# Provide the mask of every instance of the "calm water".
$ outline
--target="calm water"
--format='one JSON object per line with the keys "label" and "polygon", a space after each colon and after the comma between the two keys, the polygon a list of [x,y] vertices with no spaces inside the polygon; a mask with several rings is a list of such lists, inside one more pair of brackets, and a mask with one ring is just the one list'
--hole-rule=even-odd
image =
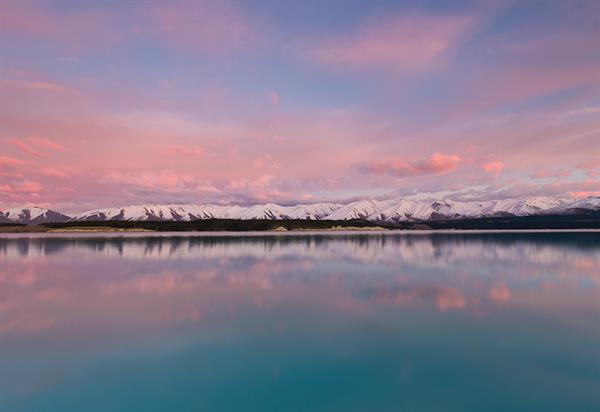
{"label": "calm water", "polygon": [[436,234],[309,234],[305,235],[68,237],[0,238],[0,411],[345,411],[600,411],[600,233]]}

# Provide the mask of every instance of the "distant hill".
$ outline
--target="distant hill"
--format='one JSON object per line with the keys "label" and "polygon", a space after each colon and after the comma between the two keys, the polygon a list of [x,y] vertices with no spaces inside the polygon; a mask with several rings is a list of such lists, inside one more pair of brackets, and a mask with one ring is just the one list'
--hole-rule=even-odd
{"label": "distant hill", "polygon": [[31,207],[29,208],[15,208],[4,211],[0,211],[0,223],[11,223],[32,224],[53,223],[66,222],[71,219],[71,217],[55,211],[39,207]]}
{"label": "distant hill", "polygon": [[243,221],[248,220],[268,220],[277,221],[294,220],[317,221],[366,221],[391,226],[404,227],[408,224],[424,224],[430,227],[453,227],[461,224],[455,221],[465,221],[490,222],[508,222],[513,220],[506,218],[530,217],[541,216],[536,221],[543,222],[553,219],[557,221],[574,221],[570,219],[563,219],[559,216],[593,215],[600,212],[600,197],[596,196],[577,200],[549,197],[531,197],[512,199],[477,201],[463,201],[435,198],[425,195],[414,195],[388,200],[361,200],[347,204],[321,203],[284,206],[271,203],[250,206],[228,205],[200,205],[152,204],[93,210],[71,216],[55,211],[38,207],[11,209],[0,213],[0,223],[16,223],[33,224],[73,222],[113,222],[118,221],[141,222],[191,222],[199,220]]}

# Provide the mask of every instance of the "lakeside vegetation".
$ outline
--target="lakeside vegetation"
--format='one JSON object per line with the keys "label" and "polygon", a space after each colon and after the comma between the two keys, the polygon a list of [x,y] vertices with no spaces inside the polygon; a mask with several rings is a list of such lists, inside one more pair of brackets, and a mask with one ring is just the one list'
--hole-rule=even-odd
{"label": "lakeside vegetation", "polygon": [[550,229],[560,230],[561,229],[600,229],[600,212],[590,212],[588,213],[569,215],[545,215],[523,216],[489,217],[464,219],[444,220],[435,220],[423,223],[426,228],[436,230],[450,229],[473,230],[505,230]]}
{"label": "lakeside vegetation", "polygon": [[0,223],[0,233],[64,232],[74,233],[79,232],[122,232],[143,231],[174,232],[191,231],[229,231],[233,232],[258,231],[349,230],[446,230],[450,229],[465,230],[505,230],[548,229],[600,229],[600,212],[575,215],[516,216],[437,220],[422,222],[374,222],[362,220],[316,220],[300,219],[278,220],[254,219],[249,220],[229,219],[212,219],[188,221],[84,221],[30,225],[14,223]]}
{"label": "lakeside vegetation", "polygon": [[46,224],[41,226],[53,231],[85,228],[92,229],[108,228],[130,230],[175,231],[268,231],[299,230],[329,230],[386,229],[377,223],[360,220],[348,220],[344,221],[332,220],[306,220],[302,219],[274,220],[254,219],[250,220],[228,219],[207,219],[205,220],[183,221],[105,221],[73,222]]}

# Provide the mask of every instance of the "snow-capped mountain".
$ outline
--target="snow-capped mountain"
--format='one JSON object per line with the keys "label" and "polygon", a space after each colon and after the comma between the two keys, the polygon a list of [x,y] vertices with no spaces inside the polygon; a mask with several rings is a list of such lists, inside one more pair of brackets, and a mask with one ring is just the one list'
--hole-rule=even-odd
{"label": "snow-capped mountain", "polygon": [[564,214],[574,214],[594,212],[600,212],[600,196],[595,197],[590,197],[572,202],[567,203],[554,207],[548,211],[549,213]]}
{"label": "snow-capped mountain", "polygon": [[381,209],[384,202],[372,200],[361,200],[346,205],[331,213],[327,217],[328,220],[339,220],[362,219],[368,219],[377,214]]}
{"label": "snow-capped mountain", "polygon": [[554,208],[560,207],[570,202],[565,199],[546,197],[539,197],[530,197],[523,199],[510,199],[498,201],[493,201],[489,202],[489,206],[491,209],[485,211],[487,215],[491,215],[494,211],[497,214],[505,214],[517,216],[523,216],[539,214],[543,213]]}
{"label": "snow-capped mountain", "polygon": [[341,205],[326,203],[290,206],[283,206],[270,203],[245,207],[235,205],[231,206],[213,205],[150,205],[130,206],[119,208],[98,209],[73,216],[72,221],[105,221],[118,220],[133,221],[156,220],[187,221],[199,219],[209,219],[213,218],[222,219],[270,219],[274,220],[283,219],[309,219],[313,220],[324,219],[334,211],[338,209]]}
{"label": "snow-capped mountain", "polygon": [[425,221],[439,219],[454,219],[499,216],[521,216],[541,214],[552,209],[567,204],[566,200],[546,197],[531,197],[523,199],[513,199],[494,201],[456,201],[448,199],[423,198],[411,196],[385,201],[363,200],[354,202],[342,207],[328,216],[328,219],[344,220],[351,219],[365,219],[373,221],[395,222],[408,221]]}
{"label": "snow-capped mountain", "polygon": [[35,223],[74,221],[113,221],[117,220],[130,221],[160,220],[165,221],[188,221],[200,219],[262,219],[277,220],[281,219],[340,220],[362,219],[377,222],[419,222],[443,219],[457,219],[502,216],[523,216],[553,214],[575,214],[600,212],[600,197],[592,197],[576,200],[548,197],[529,197],[525,198],[481,201],[461,201],[422,195],[418,195],[386,200],[360,200],[345,205],[330,203],[321,203],[286,206],[270,203],[250,206],[228,205],[197,205],[155,204],[99,209],[86,212],[70,217],[54,211],[37,207],[0,211],[0,222]]}
{"label": "snow-capped mountain", "polygon": [[0,222],[7,223],[38,224],[43,223],[60,223],[68,221],[70,217],[61,213],[41,207],[31,207],[27,208],[16,208],[7,210],[3,212],[0,210]]}

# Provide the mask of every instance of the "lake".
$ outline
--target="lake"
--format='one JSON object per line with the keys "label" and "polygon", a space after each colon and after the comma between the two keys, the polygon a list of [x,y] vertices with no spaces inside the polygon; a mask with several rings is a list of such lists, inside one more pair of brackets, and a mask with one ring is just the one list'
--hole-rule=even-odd
{"label": "lake", "polygon": [[600,411],[600,232],[452,233],[432,232],[325,233],[249,234],[5,235],[0,239],[0,411],[112,411],[544,411]]}

